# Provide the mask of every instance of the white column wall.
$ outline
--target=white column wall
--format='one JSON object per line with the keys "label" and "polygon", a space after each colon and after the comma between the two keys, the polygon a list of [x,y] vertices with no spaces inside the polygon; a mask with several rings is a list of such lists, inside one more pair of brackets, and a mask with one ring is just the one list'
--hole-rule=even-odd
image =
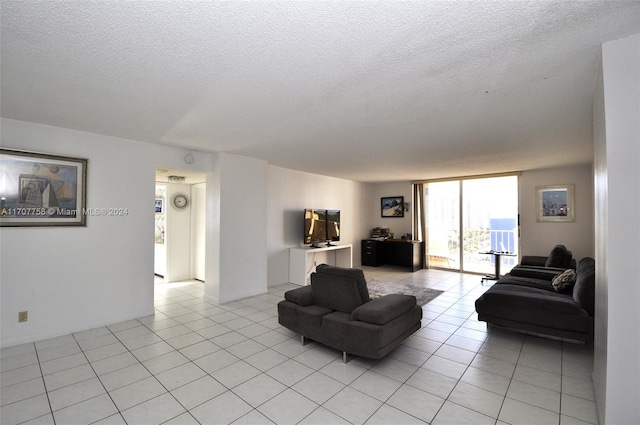
{"label": "white column wall", "polygon": [[[594,104],[594,126],[596,161],[596,209],[598,213],[596,237],[600,245],[596,259],[597,277],[596,319],[594,380],[600,422],[608,424],[625,424],[640,423],[640,334],[636,331],[640,320],[640,261],[640,221],[637,216],[640,209],[640,92],[640,33],[627,38],[605,43],[602,50],[602,90],[599,85],[594,101],[601,104]],[[604,123],[600,121],[604,111]]]}
{"label": "white column wall", "polygon": [[207,208],[208,213],[206,250],[207,256],[215,263],[206,269],[205,297],[216,303],[222,303],[267,292],[267,162],[227,153],[214,154],[214,172],[207,180]]}

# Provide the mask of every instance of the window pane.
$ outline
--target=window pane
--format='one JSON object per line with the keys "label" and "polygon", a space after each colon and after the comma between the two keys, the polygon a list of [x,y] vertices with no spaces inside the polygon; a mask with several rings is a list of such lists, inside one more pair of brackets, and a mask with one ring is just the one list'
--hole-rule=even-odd
{"label": "window pane", "polygon": [[460,269],[460,256],[459,203],[460,185],[459,181],[450,181],[425,184],[425,198],[427,237],[427,253],[430,267]]}
{"label": "window pane", "polygon": [[[463,180],[463,229],[462,233],[463,257],[463,271],[491,274],[495,271],[495,260],[494,256],[479,253],[492,250],[516,253],[518,245],[517,234],[517,216],[518,212],[517,191],[517,176],[512,176],[481,179]],[[500,273],[505,274],[515,265],[517,257],[503,256]]]}

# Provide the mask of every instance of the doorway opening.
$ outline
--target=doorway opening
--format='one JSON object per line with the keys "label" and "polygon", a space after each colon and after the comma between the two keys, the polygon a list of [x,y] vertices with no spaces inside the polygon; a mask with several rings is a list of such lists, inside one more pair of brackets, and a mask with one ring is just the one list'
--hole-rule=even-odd
{"label": "doorway opening", "polygon": [[205,278],[206,190],[206,174],[187,170],[169,169],[156,169],[155,202],[154,243],[154,268],[155,282],[172,282],[197,279],[203,282]]}

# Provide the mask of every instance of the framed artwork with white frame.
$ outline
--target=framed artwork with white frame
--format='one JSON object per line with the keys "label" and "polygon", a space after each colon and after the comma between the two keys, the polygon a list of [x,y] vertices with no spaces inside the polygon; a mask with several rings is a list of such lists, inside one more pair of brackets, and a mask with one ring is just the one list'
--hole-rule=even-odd
{"label": "framed artwork with white frame", "polygon": [[538,222],[571,222],[575,221],[574,195],[574,185],[570,184],[564,185],[536,186],[536,217]]}

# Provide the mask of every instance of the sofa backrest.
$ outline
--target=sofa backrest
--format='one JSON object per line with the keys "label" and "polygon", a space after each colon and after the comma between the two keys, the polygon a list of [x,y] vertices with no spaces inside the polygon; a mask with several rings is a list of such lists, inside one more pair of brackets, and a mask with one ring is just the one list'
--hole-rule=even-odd
{"label": "sofa backrest", "polygon": [[366,281],[364,273],[361,269],[337,267],[325,264],[321,264],[316,267],[316,272],[320,274],[326,274],[334,276],[341,276],[355,280],[363,304],[370,300]]}
{"label": "sofa backrest", "polygon": [[556,245],[552,250],[546,261],[544,266],[547,267],[563,268],[566,269],[571,268],[572,262],[572,253],[563,245]]}
{"label": "sofa backrest", "polygon": [[579,261],[576,272],[576,279],[573,291],[573,298],[593,318],[595,306],[595,260],[590,257],[585,257]]}

